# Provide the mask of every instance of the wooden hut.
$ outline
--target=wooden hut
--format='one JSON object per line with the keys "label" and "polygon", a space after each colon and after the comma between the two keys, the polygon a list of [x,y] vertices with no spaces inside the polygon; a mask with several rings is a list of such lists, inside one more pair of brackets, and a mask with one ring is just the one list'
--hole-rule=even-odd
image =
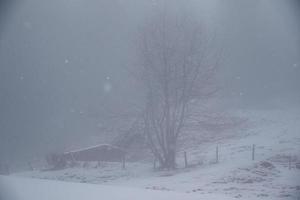
{"label": "wooden hut", "polygon": [[124,150],[118,147],[112,145],[106,144],[101,144],[99,145],[93,146],[81,149],[65,152],[63,154],[64,159],[68,161],[82,161],[86,162],[95,161],[119,162],[120,162],[124,161],[126,153]]}

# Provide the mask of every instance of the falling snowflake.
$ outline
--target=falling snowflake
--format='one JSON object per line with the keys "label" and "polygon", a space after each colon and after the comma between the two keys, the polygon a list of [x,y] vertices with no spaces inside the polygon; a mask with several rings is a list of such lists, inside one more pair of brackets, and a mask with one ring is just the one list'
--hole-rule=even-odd
{"label": "falling snowflake", "polygon": [[72,113],[76,112],[75,111],[75,109],[71,108],[70,111]]}
{"label": "falling snowflake", "polygon": [[157,0],[152,0],[152,6],[157,6],[158,4]]}
{"label": "falling snowflake", "polygon": [[107,83],[104,84],[103,88],[105,92],[110,92],[112,88],[111,84],[107,82]]}
{"label": "falling snowflake", "polygon": [[98,122],[100,123],[97,123],[97,127],[101,128],[102,127],[102,123]]}
{"label": "falling snowflake", "polygon": [[31,22],[26,21],[26,22],[23,23],[24,27],[27,29],[32,29],[32,25]]}

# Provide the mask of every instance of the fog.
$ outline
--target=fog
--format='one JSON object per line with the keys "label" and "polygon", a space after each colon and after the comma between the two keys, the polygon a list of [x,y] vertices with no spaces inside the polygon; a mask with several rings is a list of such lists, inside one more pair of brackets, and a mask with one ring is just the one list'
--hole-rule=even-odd
{"label": "fog", "polygon": [[[102,141],[106,142],[103,126],[111,110],[122,111],[126,105],[130,104],[133,96],[137,95],[131,85],[132,78],[129,68],[137,64],[136,60],[137,50],[136,45],[139,29],[145,20],[160,6],[160,2],[144,0],[92,0],[88,1],[78,0],[54,0],[50,1],[26,0],[2,5],[6,12],[1,15],[0,42],[0,161],[11,163],[43,156],[47,153],[94,144]],[[193,10],[206,29],[207,33],[213,38],[213,47],[221,52],[218,75],[218,82],[221,87],[219,95],[221,106],[257,109],[268,109],[300,106],[300,12],[299,1],[266,0],[236,1],[207,0],[203,1],[189,0],[191,1],[169,1],[169,5],[181,7],[185,11]]]}

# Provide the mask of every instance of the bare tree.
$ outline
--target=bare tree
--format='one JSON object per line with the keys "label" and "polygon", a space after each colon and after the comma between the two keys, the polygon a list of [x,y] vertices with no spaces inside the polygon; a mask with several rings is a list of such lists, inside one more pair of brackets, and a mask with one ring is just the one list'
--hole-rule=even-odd
{"label": "bare tree", "polygon": [[216,69],[215,65],[211,65],[207,62],[210,55],[208,45],[208,40],[205,39],[203,28],[199,22],[190,15],[180,14],[172,12],[168,12],[164,9],[160,11],[143,26],[140,37],[139,44],[139,54],[140,62],[139,67],[141,84],[145,93],[145,97],[143,115],[143,129],[148,141],[151,151],[158,160],[161,168],[166,168],[170,169],[176,167],[176,157],[178,138],[182,135],[186,120],[191,110],[189,105],[193,102],[209,96],[215,91],[212,86],[214,76]]}

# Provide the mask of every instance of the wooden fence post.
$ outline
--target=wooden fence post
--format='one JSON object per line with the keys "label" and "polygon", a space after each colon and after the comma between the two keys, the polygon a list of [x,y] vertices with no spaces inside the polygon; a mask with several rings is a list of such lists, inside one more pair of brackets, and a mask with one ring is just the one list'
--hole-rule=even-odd
{"label": "wooden fence post", "polygon": [[7,175],[9,175],[11,170],[10,171],[10,167],[7,163],[6,165],[6,171]]}
{"label": "wooden fence post", "polygon": [[255,144],[253,144],[252,147],[252,159],[254,162],[255,158]]}
{"label": "wooden fence post", "polygon": [[189,167],[188,166],[187,158],[187,154],[188,153],[184,152],[184,156],[185,168]]}
{"label": "wooden fence post", "polygon": [[28,162],[29,170],[33,171],[34,169],[31,162],[30,161]]}
{"label": "wooden fence post", "polygon": [[125,156],[124,154],[122,161],[122,169],[125,169]]}
{"label": "wooden fence post", "polygon": [[216,163],[220,162],[219,161],[219,149],[217,145],[216,150]]}
{"label": "wooden fence post", "polygon": [[289,170],[291,170],[291,168],[292,156],[290,154],[289,159]]}

